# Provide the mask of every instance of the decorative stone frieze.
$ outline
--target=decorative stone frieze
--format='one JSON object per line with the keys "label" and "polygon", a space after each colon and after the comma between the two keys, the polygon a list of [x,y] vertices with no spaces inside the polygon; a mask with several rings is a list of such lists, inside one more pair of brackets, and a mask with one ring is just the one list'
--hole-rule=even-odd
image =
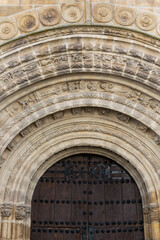
{"label": "decorative stone frieze", "polygon": [[15,37],[21,36],[21,34],[33,32],[38,29],[45,30],[49,26],[64,26],[65,23],[71,24],[75,24],[79,23],[83,24],[87,26],[87,23],[109,23],[112,27],[125,26],[131,26],[135,30],[151,31],[153,28],[157,31],[152,32],[153,36],[160,35],[159,26],[159,18],[158,14],[151,13],[151,12],[135,10],[135,8],[118,6],[114,4],[100,3],[95,3],[91,4],[87,1],[86,9],[83,3],[78,3],[74,2],[60,5],[56,4],[52,6],[37,7],[35,11],[35,9],[21,13],[18,13],[12,16],[1,21],[0,26],[0,39],[2,43]]}

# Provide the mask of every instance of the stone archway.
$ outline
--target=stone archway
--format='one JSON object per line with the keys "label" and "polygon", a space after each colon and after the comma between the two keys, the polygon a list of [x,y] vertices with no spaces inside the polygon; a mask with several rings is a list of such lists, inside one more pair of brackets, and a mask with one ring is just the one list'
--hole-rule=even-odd
{"label": "stone archway", "polygon": [[[44,172],[49,167],[56,161],[77,152],[91,151],[96,154],[100,153],[105,156],[112,155],[115,160],[125,168],[135,180],[139,188],[142,197],[145,223],[145,240],[159,240],[159,205],[160,201],[159,190],[160,183],[159,178],[160,171],[159,152],[160,137],[159,122],[159,80],[157,76],[159,72],[159,51],[158,47],[159,41],[147,36],[128,30],[117,31],[114,27],[91,26],[77,26],[74,30],[70,27],[53,30],[47,30],[42,33],[38,33],[25,39],[17,40],[2,47],[4,54],[3,62],[9,67],[1,72],[1,129],[0,133],[1,145],[0,151],[1,155],[1,179],[0,192],[1,214],[1,239],[30,240],[30,210],[32,195],[38,179]],[[20,48],[19,54],[16,51]]]}
{"label": "stone archway", "polygon": [[132,177],[128,174],[124,168],[109,158],[103,156],[92,154],[87,154],[83,153],[70,156],[57,162],[52,166],[42,175],[37,184],[32,197],[31,214],[31,240],[38,239],[74,239],[84,239],[93,240],[104,239],[126,239],[128,238],[133,240],[140,239],[144,239],[143,226],[143,213],[140,194],[136,185]]}

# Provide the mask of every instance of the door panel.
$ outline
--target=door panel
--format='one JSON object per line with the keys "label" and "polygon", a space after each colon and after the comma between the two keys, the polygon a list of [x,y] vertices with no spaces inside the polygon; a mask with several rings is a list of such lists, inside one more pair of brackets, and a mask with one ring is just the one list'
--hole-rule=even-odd
{"label": "door panel", "polygon": [[142,206],[141,199],[139,191],[135,183],[129,174],[120,166],[113,161],[107,158],[101,156],[88,154],[80,154],[66,158],[56,163],[45,172],[39,181],[34,192],[32,201],[31,232],[31,240],[104,240],[144,240]]}

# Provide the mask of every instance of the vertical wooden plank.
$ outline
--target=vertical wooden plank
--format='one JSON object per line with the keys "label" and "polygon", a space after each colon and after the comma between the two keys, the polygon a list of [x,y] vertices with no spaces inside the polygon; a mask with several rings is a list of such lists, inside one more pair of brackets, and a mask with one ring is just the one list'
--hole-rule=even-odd
{"label": "vertical wooden plank", "polygon": [[134,201],[136,197],[135,194],[135,187],[133,183],[129,179],[125,179],[124,182],[124,184],[122,184],[122,197],[124,202],[123,206],[123,210],[124,220],[125,222],[126,220],[129,225],[129,222],[134,222],[132,221],[136,220],[137,216],[135,215],[137,215],[136,210],[136,205],[132,203],[133,199]]}
{"label": "vertical wooden plank", "polygon": [[88,211],[89,217],[88,215],[89,223],[90,224],[95,225],[105,224],[105,213],[104,215],[105,209],[105,205],[104,186],[104,181],[100,176],[100,172],[102,171],[103,165],[103,158],[99,156],[91,156],[93,157],[88,160],[88,171],[93,173],[94,174],[90,174],[88,180]]}
{"label": "vertical wooden plank", "polygon": [[36,192],[35,190],[32,198],[31,213],[31,226],[33,227],[37,226],[38,222],[39,208],[40,207],[39,204],[39,192],[41,187],[41,183],[40,180],[37,184],[36,188]]}
{"label": "vertical wooden plank", "polygon": [[71,183],[68,181],[66,182],[62,180],[57,180],[56,182],[55,199],[55,224],[58,225],[62,226],[67,223],[68,221],[70,225],[71,223],[70,224],[71,215]]}
{"label": "vertical wooden plank", "polygon": [[[82,177],[78,177],[73,181],[72,182],[72,207],[71,216],[71,220],[74,225],[78,227],[83,225],[86,224],[87,226],[87,214],[88,216],[87,209],[87,174],[86,174]],[[86,173],[87,170],[87,163],[83,157],[84,156],[79,156],[76,162],[78,169],[82,169],[83,168]]]}

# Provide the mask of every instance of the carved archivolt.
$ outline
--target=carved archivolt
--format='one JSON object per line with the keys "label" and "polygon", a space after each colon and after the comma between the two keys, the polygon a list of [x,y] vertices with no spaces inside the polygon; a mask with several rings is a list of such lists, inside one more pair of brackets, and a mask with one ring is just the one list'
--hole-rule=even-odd
{"label": "carved archivolt", "polygon": [[[130,41],[126,43],[125,36],[123,40],[121,39],[114,40],[114,35],[119,34],[114,29],[110,41],[104,40],[103,37],[108,35],[108,29],[105,35],[102,33],[106,30],[101,28],[102,34],[94,36],[94,39],[97,39],[97,44],[93,45],[93,39],[92,34],[89,33],[88,37],[82,37],[77,44],[76,40],[79,34],[85,32],[86,29],[80,28],[75,29],[75,34],[69,38],[65,35],[65,44],[63,40],[56,41],[55,39],[49,37],[44,34],[42,43],[37,43],[35,39],[28,38],[23,46],[20,52],[17,53],[17,49],[13,49],[18,45],[11,44],[4,46],[3,50],[5,55],[3,58],[3,62],[0,62],[0,98],[3,99],[7,95],[16,91],[18,85],[18,88],[22,88],[32,84],[32,82],[39,82],[46,78],[77,72],[90,72],[101,73],[125,77],[133,80],[140,84],[142,83],[157,90],[160,84],[157,76],[159,75],[159,51],[157,47],[154,47],[154,55],[148,54],[148,49],[152,50],[149,45],[147,49],[144,47],[142,52],[142,44],[135,42],[137,48],[133,50],[133,46]],[[28,41],[35,42],[31,49]],[[97,29],[87,28],[87,33],[88,32],[94,30],[92,33]],[[60,37],[63,31],[59,31],[56,36]],[[118,46],[121,41],[121,44],[125,44],[123,48]],[[41,36],[37,36],[38,40]],[[21,42],[23,45],[24,40]]]}
{"label": "carved archivolt", "polygon": [[[147,129],[147,127],[152,128],[156,133],[153,132],[152,138],[158,146],[159,140],[157,127],[159,124],[159,101],[148,95],[135,89],[128,87],[124,85],[115,83],[110,81],[84,80],[78,81],[63,82],[52,85],[43,89],[32,92],[7,106],[2,112],[0,116],[1,122],[1,129],[0,136],[2,144],[3,150],[6,143],[6,135],[10,136],[16,133],[15,126],[19,126],[18,130],[22,130],[20,135],[25,135],[26,133],[24,130],[25,127],[32,114],[36,117],[43,118],[48,110],[51,114],[51,107],[53,113],[58,105],[63,107],[67,106],[67,102],[72,102],[72,104],[78,104],[78,100],[79,101],[83,102],[83,105],[97,106],[97,99],[99,102],[99,106],[103,107],[104,106],[113,109],[119,110],[120,106],[123,106],[123,112],[128,114],[128,120],[126,118],[126,122],[129,120],[129,116],[141,120],[141,116],[145,116],[140,125],[139,123],[139,129],[143,129],[144,133]],[[14,148],[14,142],[12,142],[10,148]],[[34,113],[38,112],[42,115],[38,115],[34,114]],[[120,114],[119,118],[122,119],[122,114]],[[152,126],[151,122],[154,122],[154,125]],[[134,108],[135,113],[132,114]],[[24,124],[21,123],[24,121]],[[102,111],[106,111],[105,109]]]}

